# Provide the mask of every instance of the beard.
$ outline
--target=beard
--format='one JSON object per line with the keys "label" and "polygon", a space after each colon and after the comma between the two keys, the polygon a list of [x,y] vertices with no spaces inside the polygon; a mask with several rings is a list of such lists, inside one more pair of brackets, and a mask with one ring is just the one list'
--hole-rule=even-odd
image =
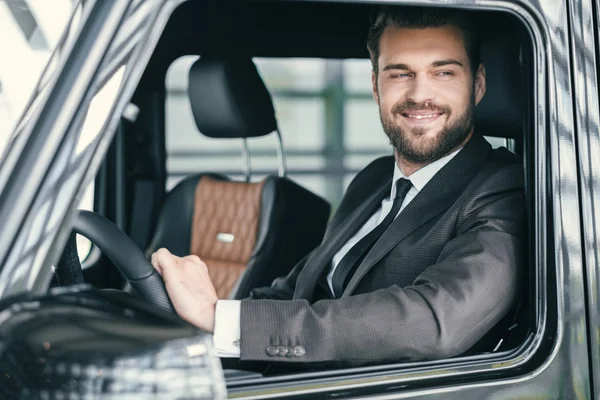
{"label": "beard", "polygon": [[[436,105],[429,102],[420,104],[410,100],[395,104],[389,116],[383,114],[380,107],[380,117],[383,128],[398,156],[411,163],[418,164],[430,163],[447,155],[465,141],[473,128],[475,104],[474,93],[471,94],[469,103],[463,113],[451,120],[452,111],[449,106]],[[403,129],[394,122],[392,116],[417,110],[441,112],[447,116],[447,121],[438,134],[431,139],[425,138],[428,129],[417,127],[407,130]]]}

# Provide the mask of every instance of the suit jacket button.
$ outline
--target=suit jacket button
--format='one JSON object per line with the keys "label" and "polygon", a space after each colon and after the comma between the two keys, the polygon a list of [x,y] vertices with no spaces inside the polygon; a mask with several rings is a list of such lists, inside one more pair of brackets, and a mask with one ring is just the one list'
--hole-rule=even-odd
{"label": "suit jacket button", "polygon": [[277,346],[277,355],[283,357],[284,355],[285,357],[288,352],[288,348],[285,346]]}
{"label": "suit jacket button", "polygon": [[287,349],[286,357],[291,358],[289,357],[294,357],[295,355],[294,348],[290,346],[288,346]]}
{"label": "suit jacket button", "polygon": [[275,356],[278,354],[278,350],[276,346],[270,345],[266,347],[266,353],[270,356]]}
{"label": "suit jacket button", "polygon": [[296,357],[302,357],[306,352],[304,347],[300,345],[296,345],[298,346],[294,346],[293,350]]}

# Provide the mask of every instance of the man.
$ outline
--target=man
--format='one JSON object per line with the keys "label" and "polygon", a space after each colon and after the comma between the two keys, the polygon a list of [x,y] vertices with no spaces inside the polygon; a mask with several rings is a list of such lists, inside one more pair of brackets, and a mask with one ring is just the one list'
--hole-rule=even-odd
{"label": "man", "polygon": [[271,287],[254,290],[250,299],[241,301],[218,301],[203,261],[194,256],[179,258],[160,248],[152,257],[152,263],[161,274],[179,316],[214,335],[216,348],[222,357],[238,357],[243,361],[263,361],[317,365],[349,365],[451,357],[465,352],[484,337],[511,310],[516,296],[523,252],[524,207],[522,166],[520,160],[505,149],[494,150],[474,128],[474,109],[486,92],[485,68],[480,63],[476,37],[464,12],[402,8],[395,11],[382,11],[369,31],[368,46],[373,66],[373,96],[379,107],[382,124],[396,155],[375,160],[355,177],[329,224],[322,244],[304,259],[287,276],[275,280]]}

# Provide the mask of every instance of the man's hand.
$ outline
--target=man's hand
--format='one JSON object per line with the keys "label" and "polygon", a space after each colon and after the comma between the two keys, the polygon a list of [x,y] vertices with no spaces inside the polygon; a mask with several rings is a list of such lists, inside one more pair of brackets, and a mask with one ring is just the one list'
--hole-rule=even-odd
{"label": "man's hand", "polygon": [[162,248],[153,254],[151,261],[153,266],[163,278],[169,296],[178,315],[192,324],[208,332],[212,333],[214,329],[215,309],[218,298],[209,276],[206,265],[196,256],[192,255],[181,258],[170,253],[167,249]]}

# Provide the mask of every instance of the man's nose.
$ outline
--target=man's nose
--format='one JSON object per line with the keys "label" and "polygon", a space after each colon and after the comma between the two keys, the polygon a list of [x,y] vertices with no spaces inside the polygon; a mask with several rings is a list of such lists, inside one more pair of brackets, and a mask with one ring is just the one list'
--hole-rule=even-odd
{"label": "man's nose", "polygon": [[409,89],[406,94],[407,99],[411,100],[418,104],[421,104],[426,102],[435,100],[435,95],[434,90],[429,79],[425,76],[421,75],[417,75],[412,81]]}

